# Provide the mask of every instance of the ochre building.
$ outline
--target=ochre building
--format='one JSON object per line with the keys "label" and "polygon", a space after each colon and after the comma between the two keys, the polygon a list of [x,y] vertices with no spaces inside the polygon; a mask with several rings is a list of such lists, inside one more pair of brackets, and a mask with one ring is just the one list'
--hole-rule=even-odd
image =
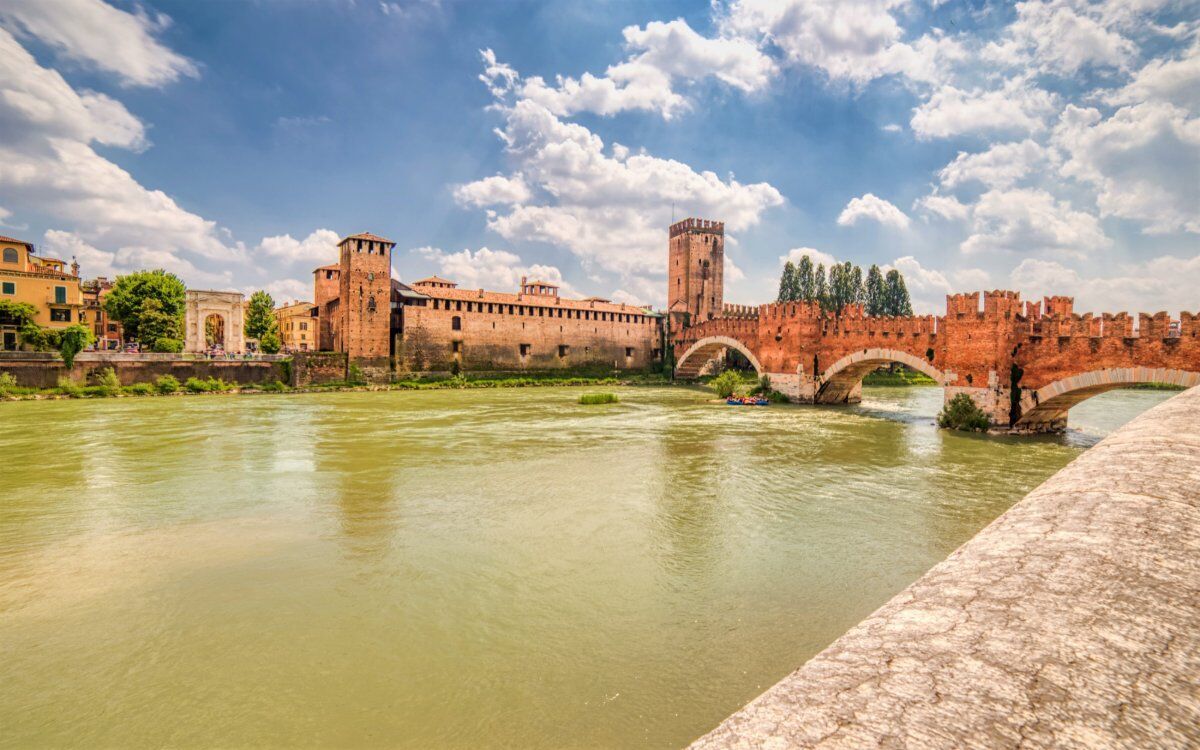
{"label": "ochre building", "polygon": [[319,347],[319,319],[317,315],[317,308],[312,302],[293,302],[274,309],[278,325],[282,350],[288,353],[295,352],[316,351]]}
{"label": "ochre building", "polygon": [[593,365],[621,369],[642,369],[661,362],[663,345],[662,316],[647,309],[597,298],[565,299],[553,283],[524,280],[516,293],[462,289],[452,280],[432,277],[407,285],[391,278],[392,241],[370,233],[360,233],[343,238],[338,245],[338,262],[314,270],[314,302],[308,317],[317,334],[316,350],[343,352],[369,379],[384,379],[396,372],[552,370]]}
{"label": "ochre building", "polygon": [[[37,256],[31,243],[0,235],[0,300],[31,304],[36,312],[32,321],[43,328],[60,329],[80,322],[84,303],[77,263],[69,273],[62,260]],[[15,350],[19,344],[18,328],[15,321],[0,313],[0,349]]]}

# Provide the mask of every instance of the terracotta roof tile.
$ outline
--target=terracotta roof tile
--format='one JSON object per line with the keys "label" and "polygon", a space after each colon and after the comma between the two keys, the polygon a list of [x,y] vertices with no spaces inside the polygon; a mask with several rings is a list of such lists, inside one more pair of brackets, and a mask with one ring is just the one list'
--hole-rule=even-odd
{"label": "terracotta roof tile", "polygon": [[6,242],[19,244],[24,245],[27,247],[32,248],[32,243],[26,241],[11,237],[0,235],[0,242]]}
{"label": "terracotta roof tile", "polygon": [[389,244],[395,244],[393,241],[371,233],[365,232],[353,234],[346,237],[339,241],[339,245],[350,239],[359,239],[363,240],[388,243]]}
{"label": "terracotta roof tile", "polygon": [[449,284],[457,287],[457,283],[444,278],[438,277],[437,275],[429,277],[416,281],[412,282],[412,286],[432,284]]}

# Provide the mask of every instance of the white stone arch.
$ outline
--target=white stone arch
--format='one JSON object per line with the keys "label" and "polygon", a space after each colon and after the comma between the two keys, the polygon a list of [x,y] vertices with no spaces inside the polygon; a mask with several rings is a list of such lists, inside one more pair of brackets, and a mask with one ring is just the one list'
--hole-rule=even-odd
{"label": "white stone arch", "polygon": [[[187,290],[185,301],[185,351],[197,353],[206,351],[205,321],[211,315],[218,315],[224,323],[224,340],[225,352],[239,354],[245,352],[243,304],[245,296],[239,292],[224,292],[205,290]],[[142,342],[147,345],[153,342]]]}
{"label": "white stone arch", "polygon": [[764,370],[753,352],[740,341],[726,336],[711,336],[699,340],[690,346],[677,361],[675,370],[678,377],[697,377],[711,360],[720,354],[722,350],[729,348],[738,351],[747,358],[759,376],[764,375]]}
{"label": "white stone arch", "polygon": [[1200,386],[1200,372],[1163,368],[1134,367],[1130,368],[1114,368],[1092,371],[1061,379],[1033,391],[1024,393],[1021,400],[1022,416],[1014,423],[1017,428],[1038,429],[1061,429],[1065,427],[1069,409],[1087,399],[1105,392],[1130,385],[1146,383],[1162,383],[1181,386],[1187,388]]}
{"label": "white stone arch", "polygon": [[854,352],[843,357],[824,370],[821,376],[815,399],[818,403],[845,403],[851,400],[857,400],[856,394],[863,378],[869,373],[886,364],[896,362],[923,373],[936,381],[939,386],[945,386],[953,379],[952,375],[943,372],[924,359],[907,352],[891,349],[873,348]]}

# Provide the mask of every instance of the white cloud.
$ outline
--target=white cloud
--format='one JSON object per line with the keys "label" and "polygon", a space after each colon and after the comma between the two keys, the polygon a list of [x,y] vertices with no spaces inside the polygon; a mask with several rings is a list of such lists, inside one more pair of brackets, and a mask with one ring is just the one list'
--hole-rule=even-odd
{"label": "white cloud", "polygon": [[972,211],[972,235],[961,244],[962,251],[967,254],[1013,252],[1029,255],[1050,253],[1079,257],[1108,247],[1112,244],[1094,215],[1073,209],[1070,203],[1056,200],[1050,193],[1039,189],[990,190],[982,196]]}
{"label": "white cloud", "polygon": [[1167,102],[1190,109],[1192,113],[1200,113],[1200,39],[1178,59],[1153,59],[1141,68],[1127,85],[1107,95],[1104,99],[1111,104],[1135,104],[1145,101],[1156,101]]}
{"label": "white cloud", "polygon": [[838,217],[837,222],[839,226],[851,226],[857,223],[860,219],[875,221],[886,226],[891,226],[898,229],[906,229],[909,225],[910,221],[907,215],[891,203],[869,192],[860,197],[853,198],[847,205]]}
{"label": "white cloud", "polygon": [[1125,68],[1137,53],[1137,47],[1134,43],[1106,25],[1098,7],[1066,0],[1030,0],[1017,4],[1017,19],[1007,27],[1004,39],[987,47],[984,52],[985,58],[1015,66],[1033,66],[1042,71],[1071,77],[1085,67]]}
{"label": "white cloud", "polygon": [[1197,312],[1196,289],[1200,288],[1200,255],[1190,257],[1163,255],[1145,261],[1101,267],[1105,275],[1085,275],[1074,269],[1057,262],[1031,258],[1024,259],[1010,274],[1012,284],[1023,291],[1025,298],[1034,299],[1054,294],[1067,294],[1075,297],[1075,309],[1080,312],[1156,312],[1164,310],[1176,315],[1180,311]]}
{"label": "white cloud", "polygon": [[288,234],[262,238],[256,252],[286,263],[304,263],[316,266],[337,262],[337,244],[340,238],[338,234],[328,229],[317,229],[301,240],[295,239]]}
{"label": "white cloud", "polygon": [[956,221],[965,220],[969,215],[970,211],[969,207],[960,202],[956,197],[932,194],[918,199],[914,202],[913,209],[922,211],[927,214],[932,214],[947,220]]}
{"label": "white cloud", "polygon": [[438,269],[438,275],[458,283],[460,288],[517,293],[520,289],[520,279],[524,276],[531,280],[536,279],[558,285],[562,296],[581,296],[563,278],[561,271],[555,266],[539,264],[524,264],[521,258],[512,252],[484,247],[474,251],[467,248],[455,253],[447,253],[438,248],[425,246],[411,251],[423,259],[435,263]]}
{"label": "white cloud", "polygon": [[198,72],[192,62],[161,44],[152,35],[169,25],[169,18],[162,14],[151,15],[142,11],[132,15],[100,0],[6,0],[0,7],[0,22],[17,33],[36,37],[65,57],[117,75],[127,85],[162,86],[184,76],[194,76]]}
{"label": "white cloud", "polygon": [[78,234],[59,230],[47,230],[41,249],[45,254],[65,260],[74,257],[79,261],[81,277],[106,276],[111,278],[121,274],[142,269],[161,268],[178,275],[189,285],[221,286],[231,284],[233,276],[230,270],[211,272],[199,268],[191,262],[168,249],[134,245],[123,246],[114,251],[103,250],[88,242]]}
{"label": "white cloud", "polygon": [[455,198],[461,204],[475,206],[508,205],[519,204],[529,201],[532,195],[521,174],[517,173],[511,177],[496,175],[459,186],[454,191]]}
{"label": "white cloud", "polygon": [[1027,139],[1020,142],[994,144],[984,152],[974,153],[959,152],[956,158],[940,171],[939,176],[943,187],[952,188],[970,181],[977,181],[988,187],[999,188],[1008,188],[1031,173],[1040,170],[1053,155],[1033,140]]}
{"label": "white cloud", "polygon": [[[271,280],[262,288],[271,295],[277,307],[288,303],[305,301],[312,302],[313,284],[312,279],[294,279],[284,278]],[[247,297],[259,288],[252,286],[242,289]]]}
{"label": "white cloud", "polygon": [[906,287],[910,293],[915,314],[943,313],[945,309],[945,295],[956,291],[942,272],[926,268],[912,255],[896,258],[892,263],[882,267],[885,273],[891,268],[895,268],[903,275]]}
{"label": "white cloud", "polygon": [[926,101],[914,109],[910,124],[917,137],[922,139],[941,138],[970,133],[1027,133],[1040,132],[1046,128],[1046,121],[1057,109],[1056,96],[1018,79],[1009,79],[1001,88],[990,90],[979,89],[963,90],[948,84],[939,89]]}
{"label": "white cloud", "polygon": [[977,268],[967,268],[953,271],[951,273],[956,291],[968,291],[981,290],[991,286],[991,276],[987,271]]}
{"label": "white cloud", "polygon": [[886,132],[899,132],[903,130],[902,126],[896,123],[889,123],[881,127],[881,129]]}
{"label": "white cloud", "polygon": [[823,264],[828,268],[832,266],[838,262],[834,256],[810,247],[791,248],[786,255],[780,256],[779,261],[780,267],[789,261],[797,265],[803,257],[808,257],[814,266]]}
{"label": "white cloud", "polygon": [[681,18],[668,22],[650,22],[645,27],[631,26],[623,30],[626,46],[631,53],[625,61],[608,68],[602,77],[587,73],[578,78],[558,76],[552,85],[536,75],[521,82],[511,67],[496,63],[494,54],[489,50],[484,52],[487,68],[484,77],[494,95],[501,96],[511,90],[517,90],[520,97],[534,101],[560,117],[586,111],[609,116],[629,109],[656,112],[666,120],[689,107],[686,98],[675,90],[677,82],[695,82],[711,76],[740,91],[751,92],[764,88],[774,73],[774,63],[753,44],[741,38],[706,38],[698,34]]}
{"label": "white cloud", "polygon": [[725,9],[720,22],[724,33],[752,39],[759,45],[778,47],[789,63],[819,68],[833,80],[842,80],[861,85],[882,76],[900,73],[916,81],[932,82],[945,76],[949,66],[965,57],[965,52],[957,40],[937,35],[926,35],[911,45],[901,41],[905,33],[891,12],[907,5],[906,0],[736,0]]}
{"label": "white cloud", "polygon": [[[544,242],[567,248],[587,266],[622,274],[663,273],[662,252],[672,204],[691,214],[724,219],[728,232],[756,225],[765,210],[784,202],[779,192],[768,183],[742,184],[732,177],[723,180],[712,172],[697,172],[686,164],[645,154],[620,154],[621,158],[605,156],[603,140],[581,125],[562,121],[540,104],[523,99],[504,109],[507,123],[498,133],[525,184],[536,188],[547,197],[488,213],[488,227],[507,239]],[[473,182],[459,189],[464,194],[488,193],[488,187]]]}
{"label": "white cloud", "polygon": [[1097,202],[1102,216],[1112,216],[1144,222],[1147,233],[1163,233],[1183,230],[1200,233],[1200,128],[1200,118],[1189,118],[1185,110],[1166,103],[1149,102],[1118,110],[1111,118],[1104,119],[1098,110],[1068,106],[1054,134],[1054,142],[1069,155],[1062,168],[1062,173],[1094,186],[1098,190]]}

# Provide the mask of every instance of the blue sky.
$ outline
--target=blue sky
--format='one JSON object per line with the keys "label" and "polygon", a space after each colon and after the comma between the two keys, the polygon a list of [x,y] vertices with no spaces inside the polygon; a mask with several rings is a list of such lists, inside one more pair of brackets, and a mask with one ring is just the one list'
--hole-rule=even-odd
{"label": "blue sky", "polygon": [[895,266],[904,271],[918,309],[937,313],[947,292],[1014,287],[1029,297],[1065,292],[1087,310],[1200,310],[1200,4],[1167,0],[970,3],[887,0],[738,0],[709,3],[553,3],[344,0],[261,2],[0,0],[0,232],[32,240],[49,255],[78,257],[88,277],[162,265],[196,287],[270,290],[280,301],[311,296],[311,268],[331,260],[337,236],[367,229],[398,241],[394,272],[404,280],[439,272],[468,286],[508,289],[525,273],[560,280],[568,292],[662,305],[665,294],[666,227],[673,216],[698,215],[727,222],[727,300],[748,303],[770,300],[785,257]]}

